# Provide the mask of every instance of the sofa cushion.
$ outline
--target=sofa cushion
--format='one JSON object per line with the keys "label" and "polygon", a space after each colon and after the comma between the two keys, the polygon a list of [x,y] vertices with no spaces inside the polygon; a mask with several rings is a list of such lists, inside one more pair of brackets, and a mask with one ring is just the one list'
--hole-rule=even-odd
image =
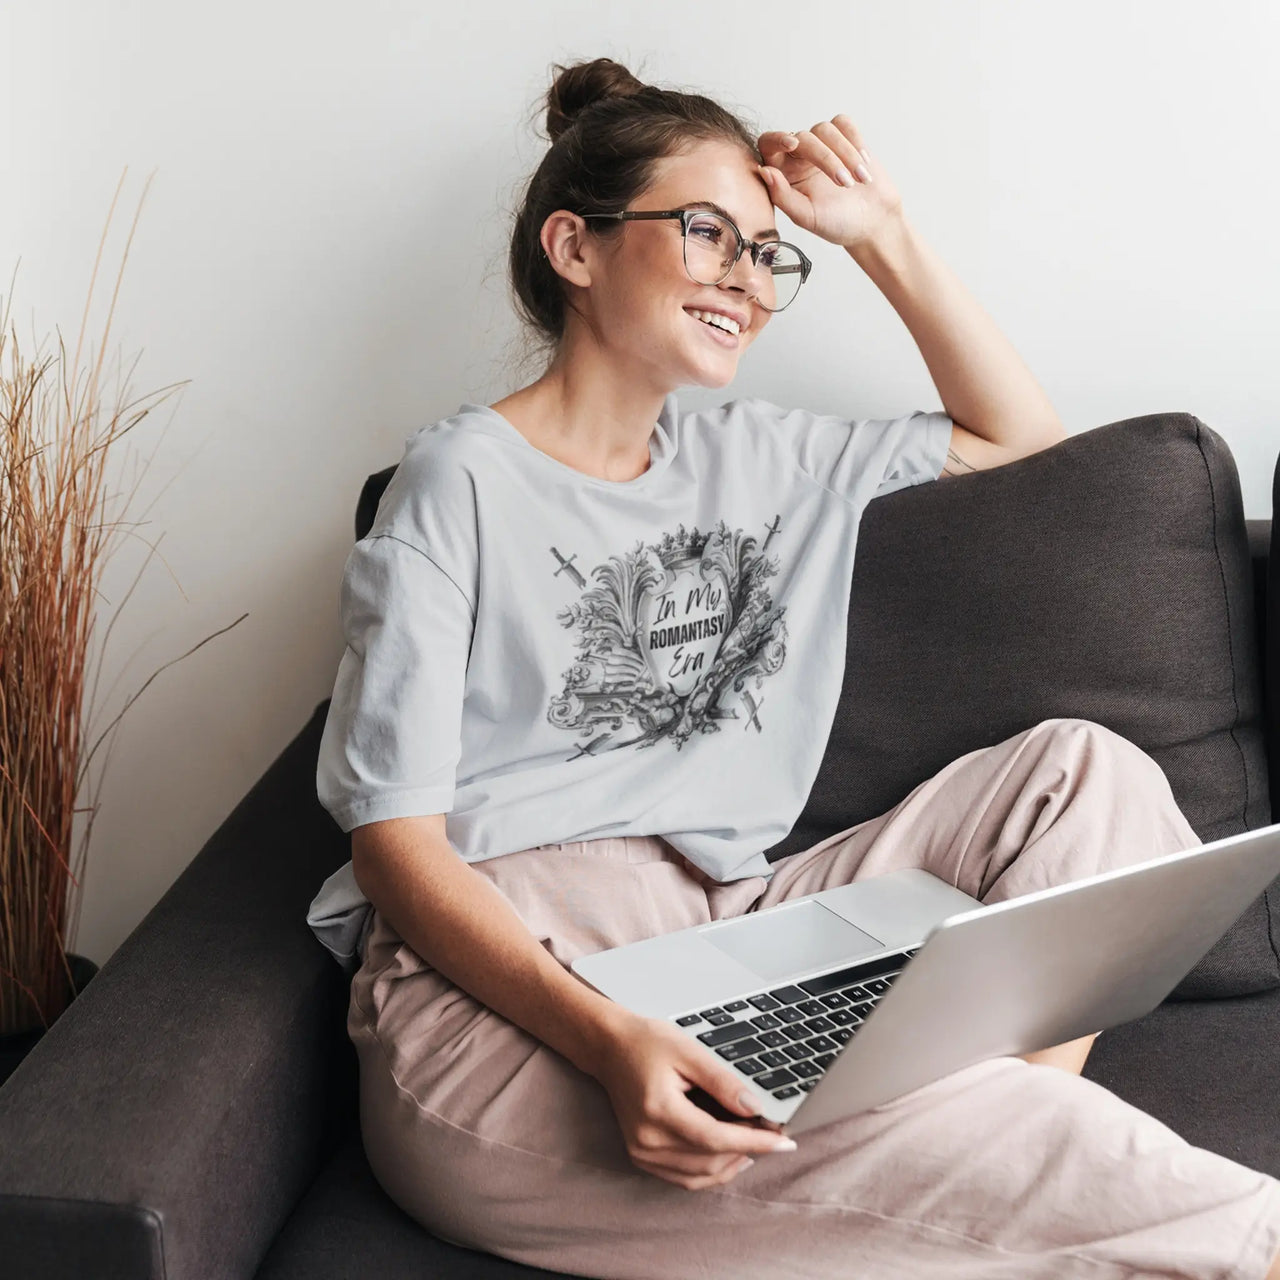
{"label": "sofa cushion", "polygon": [[354,1280],[377,1276],[381,1280],[531,1280],[558,1278],[560,1274],[458,1246],[432,1235],[393,1202],[376,1181],[365,1156],[358,1128],[354,1125],[288,1219],[256,1273],[253,1280]]}
{"label": "sofa cushion", "polygon": [[[1269,533],[1270,541],[1265,598],[1263,682],[1266,704],[1267,738],[1270,745],[1270,783],[1272,796],[1280,794],[1280,456],[1278,456],[1273,479],[1273,502]],[[1275,919],[1275,937],[1280,938],[1280,916]]]}
{"label": "sofa cushion", "polygon": [[[1132,418],[1079,433],[1047,450],[999,468],[902,490],[871,502],[861,524],[847,635],[846,678],[824,759],[807,803],[788,836],[768,852],[774,860],[890,809],[921,781],[964,753],[998,742],[1046,718],[1073,717],[1101,723],[1145,749],[1163,769],[1183,814],[1204,843],[1270,823],[1271,815],[1250,557],[1236,465],[1224,440],[1191,414],[1170,413]],[[1279,986],[1279,882],[1256,901],[1178,986],[1175,998],[1241,995]]]}

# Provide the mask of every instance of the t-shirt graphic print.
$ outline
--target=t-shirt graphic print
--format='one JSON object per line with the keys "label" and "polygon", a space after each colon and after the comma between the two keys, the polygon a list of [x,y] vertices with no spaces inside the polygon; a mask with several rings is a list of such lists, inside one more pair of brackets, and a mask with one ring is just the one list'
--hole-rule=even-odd
{"label": "t-shirt graphic print", "polygon": [[777,561],[764,554],[779,525],[780,515],[762,541],[722,522],[706,534],[680,526],[654,543],[642,543],[592,570],[597,585],[587,587],[579,574],[575,580],[585,587],[581,599],[559,611],[558,620],[577,634],[578,656],[563,674],[564,690],[552,700],[547,715],[552,724],[583,736],[577,752],[590,753],[627,748],[643,749],[665,740],[680,750],[693,733],[718,733],[722,721],[746,718],[761,732],[760,700],[751,693],[786,660],[785,606],[774,606],[767,579],[777,573]]}
{"label": "t-shirt graphic print", "polygon": [[[410,435],[370,529],[348,556],[338,601],[345,640],[317,760],[317,795],[342,830],[402,816],[444,814],[448,841],[465,860],[478,861],[545,844],[630,835],[659,835],[717,882],[773,873],[765,852],[785,837],[803,807],[821,762],[843,681],[856,676],[856,655],[845,654],[851,580],[861,514],[875,498],[938,478],[946,458],[952,423],[946,413],[918,411],[898,418],[854,420],[742,398],[711,409],[681,412],[670,394],[650,436],[650,467],[631,481],[610,481],[581,473],[534,446],[497,410],[475,403]],[[370,914],[348,864],[322,886],[307,920],[336,957],[350,965]]]}

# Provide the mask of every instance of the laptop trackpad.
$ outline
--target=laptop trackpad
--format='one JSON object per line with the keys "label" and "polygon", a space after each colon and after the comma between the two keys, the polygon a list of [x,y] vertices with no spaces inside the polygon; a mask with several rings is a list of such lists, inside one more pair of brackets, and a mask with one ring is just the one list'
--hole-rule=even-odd
{"label": "laptop trackpad", "polygon": [[817,902],[807,901],[699,930],[702,938],[767,981],[779,980],[823,967],[856,960],[860,954],[883,950],[882,943]]}

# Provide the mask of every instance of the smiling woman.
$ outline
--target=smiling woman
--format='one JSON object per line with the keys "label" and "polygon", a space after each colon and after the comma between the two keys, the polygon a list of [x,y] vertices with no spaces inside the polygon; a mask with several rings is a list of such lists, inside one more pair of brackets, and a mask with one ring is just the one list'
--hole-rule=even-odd
{"label": "smiling woman", "polygon": [[[792,1144],[758,1122],[761,1105],[799,1107],[843,1042],[815,1051],[766,1022],[747,1058],[606,999],[569,972],[575,957],[757,910],[898,867],[930,873],[986,901],[1198,843],[1152,759],[1089,721],[1051,720],[949,764],[892,811],[797,853],[772,859],[813,789],[844,682],[861,656],[845,647],[858,534],[869,503],[1048,445],[1057,426],[985,329],[977,358],[956,332],[977,316],[916,240],[898,234],[900,198],[846,116],[797,134],[759,134],[707,97],[643,84],[615,61],[599,59],[558,70],[546,102],[551,145],[531,178],[513,226],[509,269],[518,309],[550,356],[538,378],[492,405],[472,403],[415,433],[342,577],[343,652],[319,753],[317,795],[353,843],[353,862],[324,885],[307,918],[335,955],[354,965],[347,1027],[359,1057],[363,1145],[378,1181],[409,1215],[445,1239],[543,1268],[629,1280],[697,1272],[760,1280],[785,1272],[874,1280],[931,1274],[1060,1277],[1073,1267],[1118,1274],[1224,1275],[1280,1245],[1280,1184],[1193,1146],[1078,1074],[1088,1042],[988,1061]],[[844,242],[912,326],[950,411],[862,420],[740,397],[708,410],[681,410],[678,388],[728,386],[743,355],[808,277],[809,259],[775,231],[775,205],[803,231]],[[744,1178],[742,1193],[689,1196]]]}

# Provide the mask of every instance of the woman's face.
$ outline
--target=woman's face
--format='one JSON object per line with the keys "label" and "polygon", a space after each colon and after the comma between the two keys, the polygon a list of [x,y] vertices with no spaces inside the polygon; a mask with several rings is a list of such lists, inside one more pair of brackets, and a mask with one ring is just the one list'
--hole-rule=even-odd
{"label": "woman's face", "polygon": [[[572,291],[574,303],[591,318],[604,354],[663,394],[685,384],[720,388],[733,380],[740,357],[772,315],[754,301],[768,281],[767,266],[754,267],[747,249],[720,284],[698,284],[686,271],[679,219],[623,221],[621,234],[609,241],[588,233],[580,242],[587,287]],[[711,201],[725,209],[746,239],[777,239],[774,205],[752,157],[738,143],[703,141],[682,154],[661,159],[652,185],[627,206],[632,209],[672,210],[696,201]],[[690,314],[700,309],[728,311],[741,325],[736,337]],[[584,225],[598,228],[602,223],[591,220]]]}

